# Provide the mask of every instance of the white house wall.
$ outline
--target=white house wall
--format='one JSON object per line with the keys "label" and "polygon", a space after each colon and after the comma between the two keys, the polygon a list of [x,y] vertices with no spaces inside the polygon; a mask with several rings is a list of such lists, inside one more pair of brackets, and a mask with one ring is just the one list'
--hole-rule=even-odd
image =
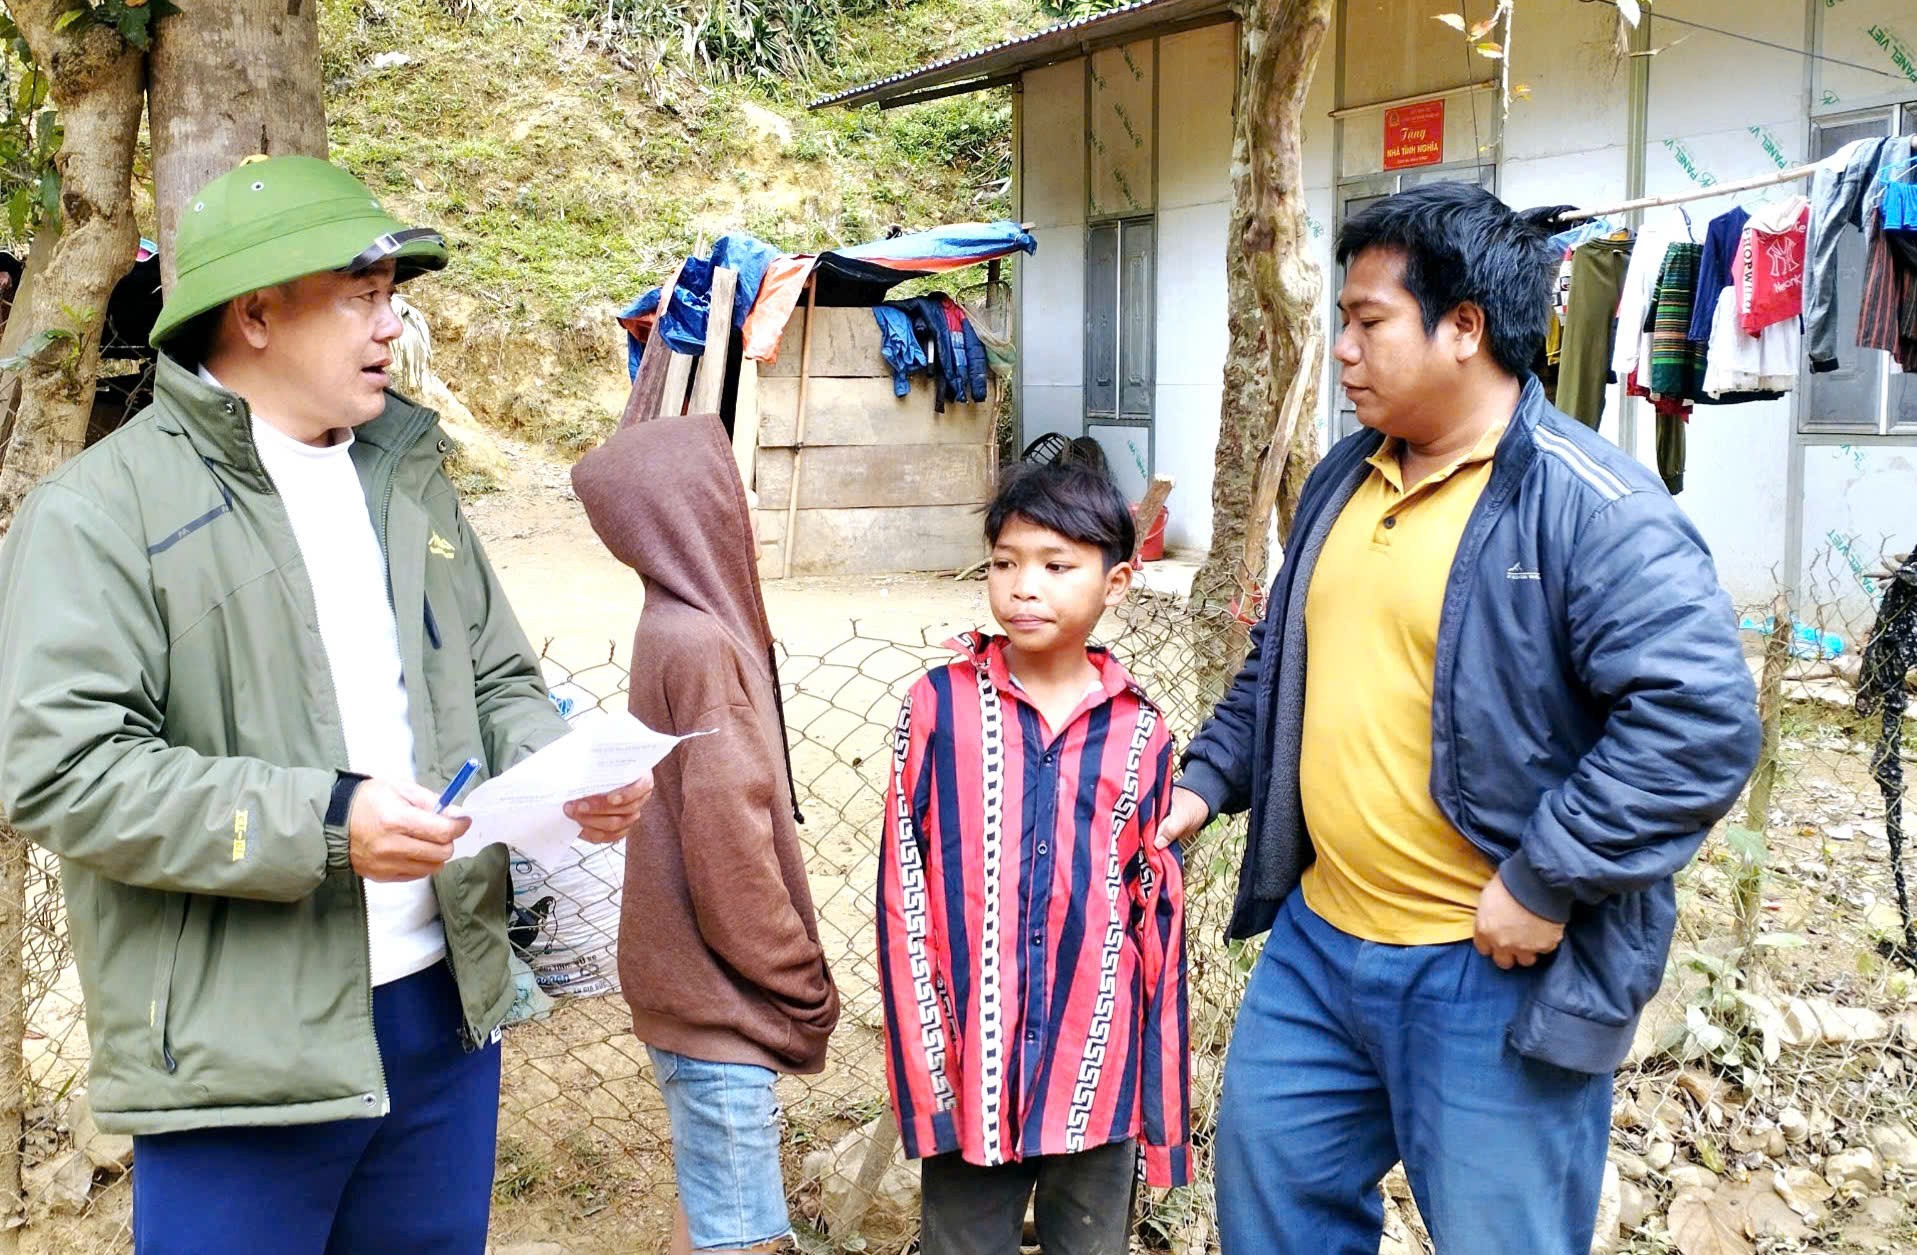
{"label": "white house wall", "polygon": [[1051,430],[1075,437],[1083,432],[1084,312],[1084,270],[1086,210],[1085,83],[1082,60],[1028,72],[1023,78],[1018,186],[1022,220],[1033,223],[1038,252],[1021,260],[1018,286],[1021,347],[1021,425],[1028,439]]}
{"label": "white house wall", "polygon": [[1211,540],[1211,491],[1228,336],[1225,256],[1231,197],[1230,163],[1236,66],[1236,28],[1225,23],[1167,37],[1160,41],[1157,299],[1158,308],[1155,409],[1155,462],[1158,472],[1176,478],[1167,528],[1168,545],[1203,550]]}
{"label": "white house wall", "polygon": [[[1812,95],[1826,111],[1917,94],[1879,76],[1822,65],[1808,90],[1804,56],[1659,22],[1654,27],[1645,150],[1646,195],[1672,194],[1761,174],[1807,160]],[[1629,152],[1629,63],[1615,51],[1616,9],[1602,4],[1519,5],[1510,78],[1530,91],[1513,102],[1498,151],[1498,193],[1512,205],[1614,202],[1625,198]],[[1689,426],[1686,488],[1678,500],[1711,545],[1726,587],[1741,604],[1767,602],[1787,576],[1795,398],[1775,402],[1696,409]],[[1864,443],[1854,447],[1809,446],[1804,451],[1802,554],[1812,597],[1844,595],[1846,619],[1864,615],[1871,592],[1851,567],[1876,561],[1888,535],[1904,550],[1917,539],[1896,506],[1917,497],[1917,450]],[[1494,62],[1441,52],[1449,36],[1421,0],[1347,0],[1351,30],[1344,46],[1342,106],[1434,92],[1496,74]],[[1825,53],[1898,73],[1898,47],[1917,41],[1917,20],[1908,0],[1843,0],[1819,10]],[[1746,0],[1686,0],[1682,17],[1795,49],[1805,47],[1809,6],[1802,2],[1754,4]],[[1369,112],[1350,117],[1337,140],[1338,168],[1347,179],[1373,174],[1382,166],[1380,117]],[[1494,96],[1447,97],[1446,162],[1468,161],[1469,131],[1484,132],[1483,108]],[[1656,418],[1641,400],[1626,425],[1615,387],[1600,430],[1616,441],[1635,428],[1635,456],[1654,466]],[[1755,204],[1759,194],[1701,200],[1685,207],[1699,242],[1710,219],[1734,203]],[[1331,180],[1308,179],[1314,214],[1330,214],[1337,192]],[[1328,137],[1308,146],[1308,161],[1327,161],[1333,146]],[[1457,4],[1471,21],[1489,15],[1489,0]],[[1682,213],[1654,210],[1649,221],[1684,228]],[[1317,82],[1326,85],[1340,68],[1327,56]],[[1319,98],[1309,108],[1312,121],[1333,106]],[[1779,198],[1806,190],[1797,183],[1767,193]]]}

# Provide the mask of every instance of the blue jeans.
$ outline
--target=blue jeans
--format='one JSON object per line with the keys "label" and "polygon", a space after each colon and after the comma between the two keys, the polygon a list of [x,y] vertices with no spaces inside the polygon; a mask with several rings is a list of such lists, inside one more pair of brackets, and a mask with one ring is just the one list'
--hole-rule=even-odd
{"label": "blue jeans", "polygon": [[136,1255],[385,1255],[481,1255],[486,1246],[495,1151],[501,1052],[497,1042],[470,1054],[460,1042],[461,1012],[452,976],[444,963],[373,989],[373,1017],[392,1110],[383,1117],[298,1125],[215,1128],[134,1138],[132,1229]]}
{"label": "blue jeans", "polygon": [[666,1102],[672,1132],[675,1175],[694,1250],[731,1250],[765,1245],[791,1233],[780,1160],[780,1109],[774,1089],[776,1073],[757,1065],[704,1061],[648,1046],[658,1084]]}
{"label": "blue jeans", "polygon": [[1398,947],[1362,941],[1318,918],[1294,890],[1277,917],[1239,1012],[1227,1060],[1217,1133],[1216,1184],[1223,1255],[1376,1255],[1383,1225],[1379,1180],[1400,1159],[1439,1255],[1585,1255],[1589,1251],[1608,1143],[1612,1078],[1569,1071],[1515,1054],[1505,1031],[1536,970],[1502,971],[1468,942]]}

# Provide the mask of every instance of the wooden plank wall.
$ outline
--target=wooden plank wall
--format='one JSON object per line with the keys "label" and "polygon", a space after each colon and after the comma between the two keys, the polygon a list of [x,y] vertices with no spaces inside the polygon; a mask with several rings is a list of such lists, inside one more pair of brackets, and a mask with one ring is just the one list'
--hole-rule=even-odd
{"label": "wooden plank wall", "polygon": [[[899,398],[880,350],[877,325],[869,307],[816,309],[804,461],[794,528],[797,538],[792,574],[842,574],[960,569],[982,554],[980,509],[990,498],[997,474],[992,404],[950,405],[938,414],[930,376],[915,377],[909,395]],[[794,461],[799,359],[806,315],[801,310],[787,327],[779,359],[759,370],[759,446],[755,469],[762,578],[776,578],[783,566],[785,514]]]}

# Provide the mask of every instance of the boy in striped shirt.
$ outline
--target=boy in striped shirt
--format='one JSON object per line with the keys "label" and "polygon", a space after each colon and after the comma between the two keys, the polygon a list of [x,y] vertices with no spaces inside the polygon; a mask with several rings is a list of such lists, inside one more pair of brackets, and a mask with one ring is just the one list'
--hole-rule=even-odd
{"label": "boy in striped shirt", "polygon": [[890,1091],[908,1156],[923,1159],[923,1255],[1015,1255],[1033,1192],[1039,1236],[1045,1255],[1125,1255],[1141,1144],[1145,1180],[1158,1188],[1189,1183],[1188,1052],[1180,855],[1153,840],[1172,788],[1172,740],[1161,715],[1114,657],[1086,642],[1105,610],[1120,603],[1131,583],[1136,530],[1123,497],[1105,476],[1081,467],[1015,467],[986,513],[989,598],[1003,635],[968,634],[951,643],[961,657],[919,679],[903,705],[896,731],[879,878],[878,938]]}

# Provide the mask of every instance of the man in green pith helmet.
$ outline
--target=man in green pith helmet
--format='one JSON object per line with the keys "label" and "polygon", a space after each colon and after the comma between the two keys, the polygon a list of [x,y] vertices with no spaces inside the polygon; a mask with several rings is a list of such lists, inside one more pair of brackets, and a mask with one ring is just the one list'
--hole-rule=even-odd
{"label": "man in green pith helmet", "polygon": [[[533,653],[460,509],[442,464],[450,448],[433,415],[388,389],[396,284],[448,261],[440,235],[394,221],[357,179],[312,157],[251,158],[182,206],[176,282],[151,335],[160,353],[153,405],[48,478],[26,501],[0,554],[0,807],[17,830],[59,855],[93,1054],[88,1102],[101,1129],[135,1136],[134,1237],[138,1254],[418,1252],[479,1255],[486,1242],[500,1069],[499,1029],[515,995],[508,969],[506,849],[450,857],[469,822],[439,796],[469,758],[494,775],[565,732]],[[649,777],[567,808],[589,841],[618,841],[652,788]]]}

